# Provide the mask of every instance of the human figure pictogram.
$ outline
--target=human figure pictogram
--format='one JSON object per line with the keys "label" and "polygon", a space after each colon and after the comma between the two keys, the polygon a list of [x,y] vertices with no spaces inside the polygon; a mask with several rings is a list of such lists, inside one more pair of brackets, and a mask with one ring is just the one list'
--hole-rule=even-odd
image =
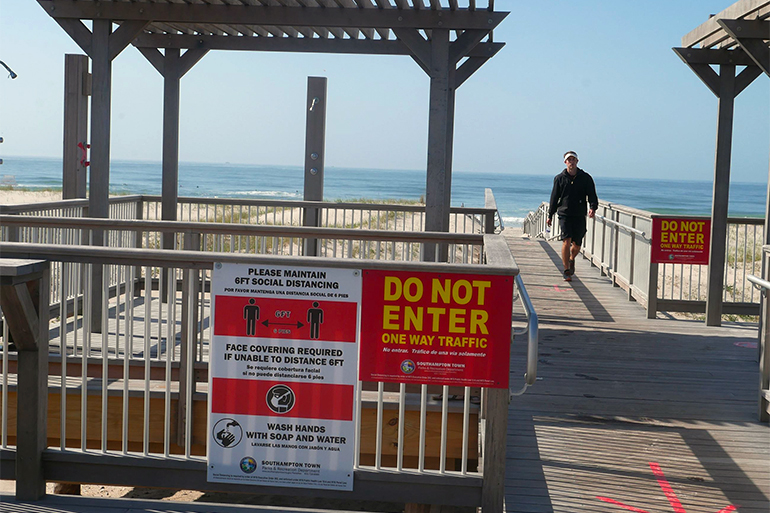
{"label": "human figure pictogram", "polygon": [[324,321],[324,315],[323,311],[319,306],[319,302],[315,301],[311,304],[313,308],[308,309],[307,316],[307,320],[310,325],[310,339],[318,339],[320,335],[320,326]]}
{"label": "human figure pictogram", "polygon": [[244,306],[244,310],[243,317],[247,322],[247,336],[252,336],[256,334],[256,323],[259,318],[260,312],[259,306],[255,304],[256,302],[254,298],[250,298],[248,305]]}

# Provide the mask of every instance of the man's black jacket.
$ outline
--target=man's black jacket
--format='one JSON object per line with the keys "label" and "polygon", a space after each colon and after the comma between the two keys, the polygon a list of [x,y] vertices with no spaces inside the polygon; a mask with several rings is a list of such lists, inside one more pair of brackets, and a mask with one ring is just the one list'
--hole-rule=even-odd
{"label": "man's black jacket", "polygon": [[587,212],[586,198],[591,209],[598,210],[598,200],[593,179],[589,174],[578,168],[575,177],[570,176],[566,169],[554,178],[553,188],[550,199],[549,218],[553,217],[554,213],[560,216],[585,216]]}

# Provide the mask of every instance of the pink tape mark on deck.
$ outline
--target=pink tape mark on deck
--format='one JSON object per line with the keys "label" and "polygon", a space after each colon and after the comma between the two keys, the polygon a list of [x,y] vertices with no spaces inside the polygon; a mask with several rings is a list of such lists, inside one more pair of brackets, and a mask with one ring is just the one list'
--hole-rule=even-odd
{"label": "pink tape mark on deck", "polygon": [[[666,478],[660,466],[655,462],[649,462],[650,467],[657,480],[658,483],[673,509],[674,513],[686,513],[686,512]],[[636,513],[648,513],[647,511],[633,507],[607,497],[597,496],[596,498],[603,501]],[[729,505],[716,513],[731,513],[737,511],[737,506],[733,505]]]}
{"label": "pink tape mark on deck", "polygon": [[597,500],[598,499],[611,504],[616,505],[627,510],[637,513],[649,513],[645,510],[639,509],[622,503],[618,501],[601,496],[597,496]]}
{"label": "pink tape mark on deck", "polygon": [[654,462],[649,462],[649,465],[667,499],[668,499],[673,509],[674,513],[686,513],[672,488],[665,477],[665,476],[658,464]]}

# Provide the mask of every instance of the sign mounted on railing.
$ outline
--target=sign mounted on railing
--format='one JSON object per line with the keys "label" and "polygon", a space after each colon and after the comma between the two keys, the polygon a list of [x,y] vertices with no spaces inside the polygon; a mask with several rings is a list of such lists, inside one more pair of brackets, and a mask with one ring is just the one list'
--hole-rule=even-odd
{"label": "sign mounted on railing", "polygon": [[514,278],[510,276],[364,270],[363,275],[361,343],[359,379],[363,381],[377,381],[508,388],[513,284]]}
{"label": "sign mounted on railing", "polygon": [[354,454],[354,405],[358,348],[357,339],[361,284],[360,270],[217,263],[212,277],[213,333],[211,344],[209,383],[210,397],[208,459],[208,481],[218,482],[342,490],[352,490]]}
{"label": "sign mounted on railing", "polygon": [[661,217],[652,217],[651,263],[658,263],[694,264],[707,265],[709,260],[711,220],[707,218]]}

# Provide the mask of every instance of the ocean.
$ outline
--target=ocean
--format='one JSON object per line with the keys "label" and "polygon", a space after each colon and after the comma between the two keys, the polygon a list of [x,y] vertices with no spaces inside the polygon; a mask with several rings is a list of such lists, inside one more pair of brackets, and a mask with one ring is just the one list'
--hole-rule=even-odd
{"label": "ocean", "polygon": [[[298,166],[282,166],[194,163],[179,164],[179,195],[232,198],[279,199],[303,199],[303,169]],[[492,188],[502,218],[506,226],[519,226],[525,216],[549,198],[554,173],[535,175],[454,172],[452,182],[452,206],[480,207],[484,206],[484,188]],[[712,183],[707,181],[688,181],[595,177],[599,199],[657,213],[700,215],[710,215]],[[354,200],[364,198],[377,200],[398,199],[419,200],[425,191],[425,171],[337,168],[328,166],[325,171],[324,196],[327,200]],[[0,186],[9,185],[32,189],[61,187],[62,160],[24,157],[5,157],[0,170]],[[110,179],[110,193],[159,195],[161,191],[161,166],[160,162],[112,161]],[[767,183],[731,183],[729,215],[736,217],[764,217]]]}

